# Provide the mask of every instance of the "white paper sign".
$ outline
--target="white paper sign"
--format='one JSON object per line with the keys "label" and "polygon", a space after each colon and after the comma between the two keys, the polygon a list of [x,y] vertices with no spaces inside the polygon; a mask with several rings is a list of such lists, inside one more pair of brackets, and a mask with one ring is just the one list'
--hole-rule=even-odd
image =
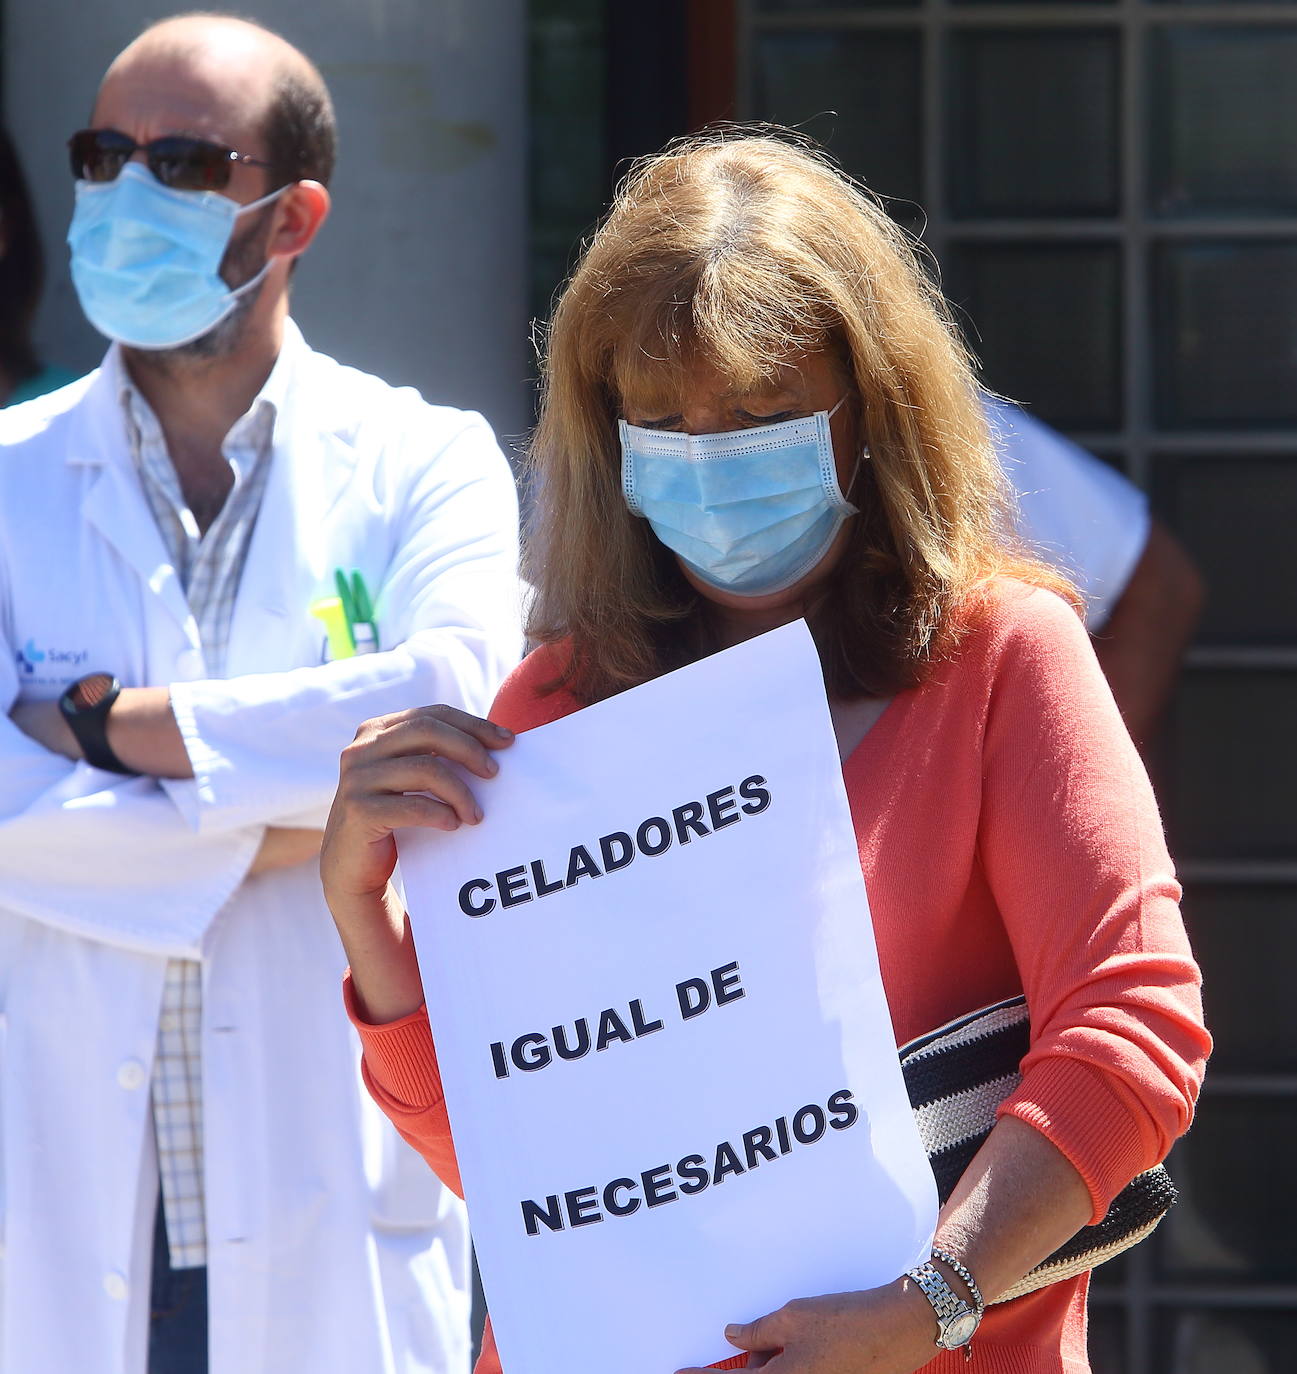
{"label": "white paper sign", "polygon": [[883,994],[856,845],[816,652],[800,621],[517,738],[491,783],[471,780],[486,820],[452,834],[403,833],[400,859],[482,1276],[505,1374],[661,1374],[733,1355],[722,1336],[726,1322],[751,1320],[790,1299],[887,1283],[927,1256],[937,1208],[933,1181],[906,1098]]}

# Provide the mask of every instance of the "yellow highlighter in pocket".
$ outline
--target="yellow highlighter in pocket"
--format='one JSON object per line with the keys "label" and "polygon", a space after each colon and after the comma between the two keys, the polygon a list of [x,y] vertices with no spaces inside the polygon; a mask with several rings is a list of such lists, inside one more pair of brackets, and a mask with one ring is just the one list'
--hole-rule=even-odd
{"label": "yellow highlighter in pocket", "polygon": [[317,599],[310,604],[309,613],[323,623],[326,632],[330,659],[335,661],[355,656],[356,648],[342,600],[336,596]]}

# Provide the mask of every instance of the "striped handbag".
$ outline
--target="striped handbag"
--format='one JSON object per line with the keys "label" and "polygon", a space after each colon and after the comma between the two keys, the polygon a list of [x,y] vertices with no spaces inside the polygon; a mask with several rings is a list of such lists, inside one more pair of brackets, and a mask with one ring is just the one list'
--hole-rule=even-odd
{"label": "striped handbag", "polygon": [[[1029,1016],[1024,997],[1020,995],[960,1017],[900,1047],[899,1056],[907,1090],[943,1205],[994,1125],[996,1108],[1021,1082],[1020,1064],[1029,1047]],[[1177,1193],[1165,1169],[1159,1165],[1138,1175],[1114,1200],[1102,1221],[1084,1228],[995,1301],[1003,1302],[1092,1268],[1133,1246],[1150,1233],[1176,1200]]]}

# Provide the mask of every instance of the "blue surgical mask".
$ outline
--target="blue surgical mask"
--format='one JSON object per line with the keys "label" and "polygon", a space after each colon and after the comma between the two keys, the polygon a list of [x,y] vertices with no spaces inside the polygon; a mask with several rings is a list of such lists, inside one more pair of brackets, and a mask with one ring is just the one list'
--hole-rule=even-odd
{"label": "blue surgical mask", "polygon": [[703,435],[647,429],[620,422],[623,491],[631,512],[648,519],[657,539],[674,551],[700,580],[722,591],[757,597],[780,591],[800,580],[821,561],[845,520],[856,511],[839,488],[829,425],[834,410],[746,430]]}
{"label": "blue surgical mask", "polygon": [[269,268],[269,261],[255,277],[233,291],[218,272],[238,217],[273,201],[287,186],[244,206],[217,192],[176,190],[163,186],[143,164],[131,162],[109,183],[77,182],[75,208],[67,238],[71,251],[71,274],[83,309],[92,326],[111,339],[139,349],[170,349],[204,336],[232,312],[241,296],[257,288]]}

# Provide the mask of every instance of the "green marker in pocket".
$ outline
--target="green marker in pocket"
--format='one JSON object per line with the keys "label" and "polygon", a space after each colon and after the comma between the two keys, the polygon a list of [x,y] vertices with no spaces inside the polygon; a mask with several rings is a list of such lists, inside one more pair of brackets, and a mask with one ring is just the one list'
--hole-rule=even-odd
{"label": "green marker in pocket", "polygon": [[378,628],[374,616],[373,603],[362,575],[357,571],[353,571],[349,580],[343,569],[335,569],[335,582],[355,655],[378,652],[379,648]]}

